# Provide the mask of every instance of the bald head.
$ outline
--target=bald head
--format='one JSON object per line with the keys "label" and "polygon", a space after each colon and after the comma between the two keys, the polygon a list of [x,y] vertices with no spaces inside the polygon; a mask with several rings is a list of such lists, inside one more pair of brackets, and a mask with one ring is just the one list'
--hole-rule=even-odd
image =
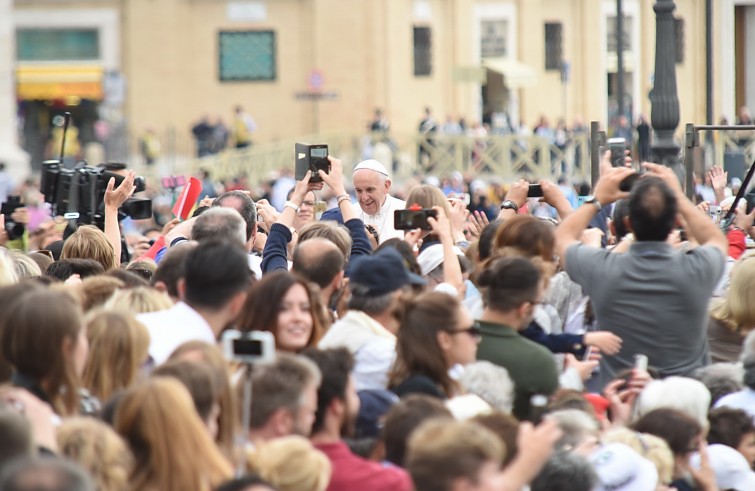
{"label": "bald head", "polygon": [[321,238],[313,238],[298,244],[294,251],[292,271],[299,274],[309,281],[313,282],[323,289],[329,286],[338,275],[344,271],[345,259],[340,249],[331,241]]}
{"label": "bald head", "polygon": [[230,241],[244,247],[246,243],[246,225],[240,213],[233,208],[227,207],[213,207],[201,214],[197,219],[192,228],[192,238],[199,242],[213,240]]}

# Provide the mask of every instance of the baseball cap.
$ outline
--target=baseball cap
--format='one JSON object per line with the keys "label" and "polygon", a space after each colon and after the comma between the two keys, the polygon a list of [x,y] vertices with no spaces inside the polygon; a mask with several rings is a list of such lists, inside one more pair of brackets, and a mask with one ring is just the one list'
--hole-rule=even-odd
{"label": "baseball cap", "polygon": [[360,407],[356,422],[355,436],[359,438],[364,437],[371,437],[375,438],[380,436],[380,432],[383,425],[382,419],[396,402],[400,401],[398,397],[394,392],[383,389],[366,389],[358,392],[358,396],[360,400]]}
{"label": "baseball cap", "polygon": [[332,208],[323,212],[321,216],[320,221],[335,221],[343,226],[344,223],[343,216],[339,208],[338,207]]}
{"label": "baseball cap", "polygon": [[381,174],[387,177],[390,177],[388,172],[384,165],[374,159],[369,159],[361,162],[354,168],[354,172],[364,169],[372,170]]}
{"label": "baseball cap", "polygon": [[[434,270],[443,263],[444,256],[442,244],[434,244],[427,247],[418,255],[417,259],[423,276],[428,274]],[[456,255],[463,255],[463,252],[458,247],[454,246],[454,251]]]}
{"label": "baseball cap", "polygon": [[400,254],[395,248],[387,247],[371,255],[352,258],[350,269],[350,282],[353,291],[364,290],[364,294],[381,295],[398,290],[407,285],[426,285],[426,280],[420,276],[408,271]]}
{"label": "baseball cap", "polygon": [[[723,490],[750,491],[755,490],[755,473],[752,472],[745,457],[736,450],[728,446],[720,444],[711,444],[707,448],[710,464],[714,471],[718,487]],[[700,468],[700,457],[699,453],[694,453],[690,459],[691,465],[698,469]]]}
{"label": "baseball cap", "polygon": [[599,477],[600,484],[596,487],[595,491],[647,491],[656,489],[658,479],[657,469],[652,462],[644,458],[628,446],[620,443],[611,443],[602,446],[594,452],[589,458]]}

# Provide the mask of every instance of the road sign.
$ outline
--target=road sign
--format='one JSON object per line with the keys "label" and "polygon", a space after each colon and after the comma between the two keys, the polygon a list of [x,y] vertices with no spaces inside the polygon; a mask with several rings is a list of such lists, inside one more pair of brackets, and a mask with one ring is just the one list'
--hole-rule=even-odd
{"label": "road sign", "polygon": [[308,87],[309,91],[314,92],[318,92],[322,90],[324,85],[324,78],[322,72],[314,68],[310,73],[308,77]]}

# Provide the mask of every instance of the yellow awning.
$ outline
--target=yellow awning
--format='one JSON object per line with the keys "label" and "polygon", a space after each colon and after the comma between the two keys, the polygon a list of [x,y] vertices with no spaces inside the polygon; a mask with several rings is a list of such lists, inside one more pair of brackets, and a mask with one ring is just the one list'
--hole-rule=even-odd
{"label": "yellow awning", "polygon": [[482,60],[482,65],[488,69],[499,73],[504,76],[506,86],[511,89],[533,86],[537,83],[537,75],[535,70],[529,66],[515,59],[509,58],[487,58]]}
{"label": "yellow awning", "polygon": [[103,96],[102,82],[103,78],[103,70],[100,66],[82,65],[73,65],[69,66],[61,65],[48,65],[44,66],[23,66],[16,69],[17,97],[21,99],[41,99],[45,100],[58,99],[69,97],[78,97],[84,99],[102,100]]}

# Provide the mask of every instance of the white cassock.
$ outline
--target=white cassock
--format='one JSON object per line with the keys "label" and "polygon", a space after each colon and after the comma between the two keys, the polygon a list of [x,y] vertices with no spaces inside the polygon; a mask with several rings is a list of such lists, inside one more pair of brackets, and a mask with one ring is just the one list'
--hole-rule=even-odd
{"label": "white cassock", "polygon": [[402,210],[406,208],[406,202],[386,194],[386,199],[378,214],[374,215],[369,215],[361,210],[360,217],[366,225],[373,225],[379,234],[380,244],[391,238],[398,238],[403,240],[404,236],[404,230],[395,230],[394,223],[394,211],[398,210]]}

